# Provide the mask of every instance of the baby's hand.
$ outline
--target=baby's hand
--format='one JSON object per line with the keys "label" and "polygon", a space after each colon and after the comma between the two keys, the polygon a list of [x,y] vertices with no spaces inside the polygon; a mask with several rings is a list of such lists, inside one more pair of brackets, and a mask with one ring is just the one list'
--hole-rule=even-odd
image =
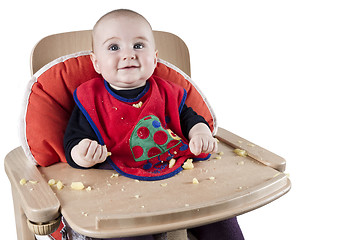
{"label": "baby's hand", "polygon": [[217,142],[216,140],[212,135],[209,128],[204,124],[202,123],[198,123],[200,124],[197,124],[191,129],[189,133],[190,143],[189,142],[190,151],[196,156],[203,152],[206,153],[213,153],[217,151],[218,145],[217,147]]}
{"label": "baby's hand", "polygon": [[107,156],[107,149],[105,145],[103,146],[99,144],[95,141],[88,139],[82,139],[77,145],[72,148],[71,152],[71,156],[75,163],[82,167],[87,167],[85,168],[91,167],[98,163],[104,162],[106,160]]}
{"label": "baby's hand", "polygon": [[189,146],[192,153],[197,156],[198,155],[203,152],[206,153],[213,153],[217,151],[217,143],[216,139],[211,136],[205,135],[195,135],[190,141]]}

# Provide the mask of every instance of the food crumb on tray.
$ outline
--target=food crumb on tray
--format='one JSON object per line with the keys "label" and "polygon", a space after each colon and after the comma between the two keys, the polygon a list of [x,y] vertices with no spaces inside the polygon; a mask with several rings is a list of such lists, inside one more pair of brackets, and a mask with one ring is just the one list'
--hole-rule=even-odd
{"label": "food crumb on tray", "polygon": [[182,169],[189,170],[194,168],[193,162],[192,164],[193,160],[194,159],[187,159],[187,160],[183,165],[182,167],[184,168]]}
{"label": "food crumb on tray", "polygon": [[20,180],[20,184],[22,185],[25,185],[27,182],[27,180],[23,178]]}
{"label": "food crumb on tray", "polygon": [[72,182],[71,184],[71,188],[75,190],[81,190],[85,188],[82,182]]}
{"label": "food crumb on tray", "polygon": [[56,184],[56,183],[55,179],[52,179],[48,180],[48,185],[50,185],[51,186]]}
{"label": "food crumb on tray", "polygon": [[239,156],[246,157],[247,156],[247,152],[244,150],[237,148],[232,151]]}
{"label": "food crumb on tray", "polygon": [[56,185],[57,189],[61,190],[61,189],[65,188],[64,187],[63,183],[59,180]]}
{"label": "food crumb on tray", "polygon": [[199,182],[197,178],[193,178],[192,183],[195,184],[199,184]]}

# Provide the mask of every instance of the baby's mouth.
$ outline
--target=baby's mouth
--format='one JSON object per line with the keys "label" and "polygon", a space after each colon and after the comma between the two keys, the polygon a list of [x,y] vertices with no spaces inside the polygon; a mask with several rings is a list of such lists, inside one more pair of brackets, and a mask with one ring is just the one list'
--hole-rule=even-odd
{"label": "baby's mouth", "polygon": [[118,68],[118,70],[126,70],[135,69],[139,67],[140,66],[126,66],[124,67]]}

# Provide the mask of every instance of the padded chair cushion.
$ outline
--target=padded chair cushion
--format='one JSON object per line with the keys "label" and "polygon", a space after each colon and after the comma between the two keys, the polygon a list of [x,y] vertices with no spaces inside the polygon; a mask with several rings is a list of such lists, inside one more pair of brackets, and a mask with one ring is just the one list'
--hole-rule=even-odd
{"label": "padded chair cushion", "polygon": [[[98,76],[94,69],[89,56],[90,51],[72,54],[62,57],[51,62],[35,73],[30,82],[26,94],[23,114],[20,127],[22,140],[22,146],[26,155],[36,163],[42,166],[47,166],[61,161],[66,162],[63,146],[63,138],[66,127],[74,106],[73,93],[76,88],[84,82]],[[166,61],[159,59],[158,64],[155,70],[154,74],[162,78],[176,83],[185,88],[188,93],[186,104],[191,107],[199,114],[203,116],[208,122],[215,136],[216,131],[215,116],[209,105],[203,95],[193,83],[189,77],[179,69]]]}

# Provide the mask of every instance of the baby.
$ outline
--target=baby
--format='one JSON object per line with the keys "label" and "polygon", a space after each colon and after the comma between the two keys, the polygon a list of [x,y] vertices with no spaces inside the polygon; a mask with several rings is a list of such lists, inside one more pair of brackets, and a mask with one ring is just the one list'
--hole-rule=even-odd
{"label": "baby", "polygon": [[[207,159],[210,153],[217,151],[217,141],[213,138],[208,124],[203,117],[198,114],[185,104],[186,92],[183,88],[152,75],[157,64],[157,52],[151,26],[146,19],[136,12],[122,9],[113,11],[100,18],[93,30],[93,51],[91,58],[94,68],[103,77],[90,80],[78,87],[74,93],[74,97],[76,104],[65,133],[64,144],[66,159],[71,166],[78,168],[102,167],[108,163],[116,170],[125,176],[142,180],[157,180],[170,177],[182,170],[182,165],[187,158]],[[243,235],[235,217],[230,219],[207,225],[189,229],[198,239],[203,240],[227,239],[232,240],[243,240]],[[117,238],[124,240],[153,240],[155,236],[149,235],[129,238]],[[68,235],[77,236],[79,235],[66,224],[66,231]]]}
{"label": "baby", "polygon": [[[165,80],[153,76],[158,54],[151,26],[145,18],[136,12],[122,9],[113,11],[103,16],[95,25],[93,31],[93,50],[91,58],[95,71],[101,75],[103,79],[93,79],[80,86],[74,93],[74,97],[77,104],[70,119],[65,135],[64,142],[65,150],[68,163],[74,167],[89,168],[108,159],[112,167],[125,176],[141,180],[158,180],[173,176],[181,170],[181,166],[187,158],[202,160],[209,158],[208,154],[217,151],[217,141],[213,138],[206,120],[184,104],[186,97],[186,91],[182,88]],[[169,167],[168,162],[172,159],[176,160],[174,166]]]}

